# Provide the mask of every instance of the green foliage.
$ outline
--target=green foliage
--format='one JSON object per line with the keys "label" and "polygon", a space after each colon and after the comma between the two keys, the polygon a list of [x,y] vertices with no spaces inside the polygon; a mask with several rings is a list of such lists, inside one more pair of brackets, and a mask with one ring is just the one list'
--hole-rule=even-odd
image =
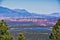
{"label": "green foliage", "polygon": [[22,33],[20,33],[18,39],[19,40],[25,40],[24,34]]}
{"label": "green foliage", "polygon": [[6,35],[0,35],[0,40],[12,40],[13,38],[13,37]]}
{"label": "green foliage", "polygon": [[54,26],[53,25],[52,32],[54,32],[50,34],[53,34],[49,36],[49,40],[60,40],[60,18]]}
{"label": "green foliage", "polygon": [[4,20],[1,20],[0,25],[0,40],[13,40],[13,37],[9,35],[8,26]]}

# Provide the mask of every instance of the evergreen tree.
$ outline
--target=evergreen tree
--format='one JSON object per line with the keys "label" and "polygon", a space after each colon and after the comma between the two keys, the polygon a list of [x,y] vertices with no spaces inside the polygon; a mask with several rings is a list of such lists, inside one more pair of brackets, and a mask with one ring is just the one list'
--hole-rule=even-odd
{"label": "evergreen tree", "polygon": [[54,25],[52,29],[52,33],[50,34],[53,34],[49,36],[49,40],[60,40],[60,18],[55,25]]}
{"label": "evergreen tree", "polygon": [[13,39],[12,35],[11,37],[8,30],[8,26],[4,20],[1,20],[0,25],[0,40],[13,40]]}
{"label": "evergreen tree", "polygon": [[24,34],[22,33],[20,33],[18,39],[19,40],[25,40]]}

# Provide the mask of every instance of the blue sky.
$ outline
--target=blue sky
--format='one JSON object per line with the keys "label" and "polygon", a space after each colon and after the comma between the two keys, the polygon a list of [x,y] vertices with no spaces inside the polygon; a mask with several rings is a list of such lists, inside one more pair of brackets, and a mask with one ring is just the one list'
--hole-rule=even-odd
{"label": "blue sky", "polygon": [[1,0],[3,1],[0,0],[0,4],[1,2],[0,6],[9,7],[7,8],[16,9],[25,9],[29,11],[30,12],[36,13],[41,14],[39,13],[45,14],[49,13],[47,14],[56,12],[60,13],[60,3],[59,2],[60,0]]}

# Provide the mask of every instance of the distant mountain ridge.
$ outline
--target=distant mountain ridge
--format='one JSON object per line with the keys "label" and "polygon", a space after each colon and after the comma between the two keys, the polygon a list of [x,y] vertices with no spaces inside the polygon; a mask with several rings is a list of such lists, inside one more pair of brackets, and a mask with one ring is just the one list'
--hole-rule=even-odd
{"label": "distant mountain ridge", "polygon": [[37,14],[33,14],[28,12],[24,9],[17,9],[13,10],[8,8],[2,7],[0,7],[0,13],[1,15],[0,16],[4,16],[15,17],[19,17],[22,16],[22,17],[26,16],[24,17],[29,16],[27,17],[31,16],[29,17],[39,16]]}
{"label": "distant mountain ridge", "polygon": [[[12,17],[22,17],[20,16],[25,17],[32,17],[30,18],[35,17],[39,17],[37,18],[42,17],[49,17],[49,15],[46,15],[42,14],[38,14],[34,13],[36,14],[32,13],[31,13],[24,9],[15,9],[15,10],[3,7],[0,7],[0,16],[5,16],[9,17],[7,16]],[[55,18],[56,15],[60,15],[60,13],[54,13],[50,14],[51,16],[52,14]]]}
{"label": "distant mountain ridge", "polygon": [[[0,20],[3,19],[10,21],[11,23],[13,22],[20,22],[19,24],[19,26],[22,21],[24,23],[25,22],[24,26],[26,24],[27,25],[28,24],[29,25],[30,22],[30,25],[34,25],[35,26],[35,25],[42,25],[43,26],[49,25],[49,26],[55,24],[58,18],[59,19],[60,18],[60,13],[52,13],[53,14],[45,15],[45,14],[36,14],[36,13],[31,13],[24,9],[14,9],[14,10],[13,9],[10,9],[5,7],[2,7],[0,6]],[[11,21],[13,21],[11,22]],[[26,23],[28,23],[26,24]]]}

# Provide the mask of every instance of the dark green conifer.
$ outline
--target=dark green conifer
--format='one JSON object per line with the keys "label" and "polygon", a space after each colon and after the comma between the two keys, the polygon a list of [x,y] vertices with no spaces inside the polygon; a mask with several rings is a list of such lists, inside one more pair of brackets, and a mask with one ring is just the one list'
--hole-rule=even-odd
{"label": "dark green conifer", "polygon": [[50,34],[53,34],[49,36],[49,40],[60,40],[60,18],[55,25],[54,25],[52,29],[52,33]]}
{"label": "dark green conifer", "polygon": [[22,33],[20,33],[18,37],[18,40],[25,40],[24,34]]}
{"label": "dark green conifer", "polygon": [[0,25],[0,40],[13,40],[13,38],[14,37],[10,36],[8,28],[8,26],[4,20],[1,20]]}

